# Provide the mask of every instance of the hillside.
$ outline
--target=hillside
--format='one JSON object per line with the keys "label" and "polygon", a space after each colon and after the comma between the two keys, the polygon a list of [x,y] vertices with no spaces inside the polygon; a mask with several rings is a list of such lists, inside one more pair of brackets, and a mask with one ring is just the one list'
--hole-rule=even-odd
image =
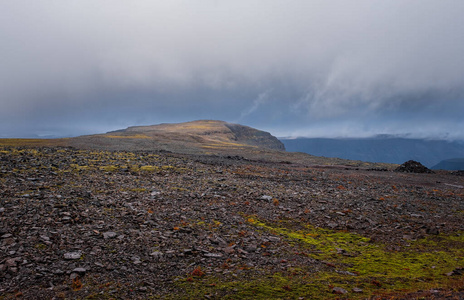
{"label": "hillside", "polygon": [[432,169],[441,170],[464,170],[464,158],[453,158],[455,159],[450,159],[444,160],[432,167]]}
{"label": "hillside", "polygon": [[307,153],[318,156],[332,157],[336,157],[344,159],[359,160],[371,162],[379,162],[396,164],[400,164],[409,160],[415,160],[430,168],[438,163],[442,160],[457,157],[464,157],[464,144],[456,142],[452,142],[441,140],[433,140],[411,139],[386,136],[379,136],[371,138],[352,138],[340,139],[318,138],[281,139],[288,151],[295,151]]}
{"label": "hillside", "polygon": [[69,146],[82,149],[156,151],[165,151],[195,154],[217,154],[225,152],[233,152],[237,150],[244,152],[262,149],[281,151],[285,151],[284,145],[276,138],[269,133],[246,126],[219,121],[209,120],[201,120],[183,123],[163,124],[147,126],[135,126],[102,134],[95,134],[70,138],[48,139],[0,139],[0,146]]}
{"label": "hillside", "polygon": [[264,160],[276,162],[294,162],[315,165],[341,165],[354,167],[383,168],[392,169],[396,166],[335,158],[320,157],[302,153],[285,152],[284,144],[269,133],[243,125],[227,123],[223,121],[203,120],[183,123],[153,125],[149,126],[136,126],[106,133],[59,139],[0,139],[0,146],[50,147],[72,147],[77,149],[121,151],[146,151],[157,152],[164,151],[181,154],[232,156],[255,160]]}

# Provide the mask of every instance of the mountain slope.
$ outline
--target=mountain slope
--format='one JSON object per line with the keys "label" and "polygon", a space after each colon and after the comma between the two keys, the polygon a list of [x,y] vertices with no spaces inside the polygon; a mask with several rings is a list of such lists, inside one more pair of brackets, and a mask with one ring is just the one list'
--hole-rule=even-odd
{"label": "mountain slope", "polygon": [[259,149],[278,150],[285,150],[284,145],[276,138],[269,133],[245,126],[236,124],[232,124],[222,121],[202,120],[183,123],[169,124],[163,124],[147,126],[136,126],[121,130],[95,135],[77,137],[70,140],[71,145],[81,148],[96,148],[112,150],[162,150],[185,153],[193,153],[218,152],[242,149],[243,150]]}
{"label": "mountain slope", "polygon": [[464,158],[453,158],[455,159],[450,159],[444,160],[440,162],[436,165],[432,167],[432,169],[439,170],[464,170]]}

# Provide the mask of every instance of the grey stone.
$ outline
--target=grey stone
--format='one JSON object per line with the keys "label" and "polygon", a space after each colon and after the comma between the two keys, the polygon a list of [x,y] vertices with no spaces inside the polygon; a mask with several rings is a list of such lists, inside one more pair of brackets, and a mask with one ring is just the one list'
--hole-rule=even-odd
{"label": "grey stone", "polygon": [[260,201],[261,200],[271,201],[272,200],[272,196],[266,195],[262,195],[264,196],[260,197]]}
{"label": "grey stone", "polygon": [[69,252],[64,254],[64,259],[69,260],[76,260],[81,258],[82,254],[81,250],[76,252]]}
{"label": "grey stone", "polygon": [[280,238],[278,237],[271,236],[267,237],[268,240],[272,242],[279,242],[280,240]]}
{"label": "grey stone", "polygon": [[103,235],[104,239],[106,239],[115,238],[117,235],[117,233],[113,232],[104,232]]}
{"label": "grey stone", "polygon": [[332,293],[335,294],[347,294],[348,292],[348,291],[340,287],[335,287],[332,289]]}
{"label": "grey stone", "polygon": [[12,267],[16,267],[17,265],[17,260],[19,259],[15,258],[10,258],[12,259],[8,259],[5,261],[5,265],[10,268]]}
{"label": "grey stone", "polygon": [[204,257],[213,258],[219,258],[223,257],[223,254],[217,253],[206,253],[205,252]]}
{"label": "grey stone", "polygon": [[151,253],[150,256],[152,256],[157,259],[160,259],[163,255],[163,253],[159,251],[155,251]]}
{"label": "grey stone", "polygon": [[81,275],[85,274],[88,271],[85,268],[79,267],[72,270],[74,271],[71,272]]}

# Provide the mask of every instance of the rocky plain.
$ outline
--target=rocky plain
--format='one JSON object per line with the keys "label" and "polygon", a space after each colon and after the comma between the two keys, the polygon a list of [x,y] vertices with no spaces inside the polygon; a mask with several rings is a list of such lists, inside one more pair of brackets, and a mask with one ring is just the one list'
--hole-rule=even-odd
{"label": "rocky plain", "polygon": [[25,147],[3,146],[0,150],[0,299],[346,299],[464,299],[464,177],[458,172],[415,173],[394,171],[397,166],[383,167],[361,163],[334,164],[332,160],[288,160],[274,159],[217,154],[183,154],[164,151],[112,151],[63,147]]}

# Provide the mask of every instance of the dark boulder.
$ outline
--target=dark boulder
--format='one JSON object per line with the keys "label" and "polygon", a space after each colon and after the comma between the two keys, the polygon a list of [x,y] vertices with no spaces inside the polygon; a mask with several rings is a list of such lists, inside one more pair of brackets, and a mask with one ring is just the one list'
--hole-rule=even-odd
{"label": "dark boulder", "polygon": [[397,168],[394,170],[397,172],[416,173],[435,173],[429,169],[418,162],[413,160],[409,160],[401,165]]}

